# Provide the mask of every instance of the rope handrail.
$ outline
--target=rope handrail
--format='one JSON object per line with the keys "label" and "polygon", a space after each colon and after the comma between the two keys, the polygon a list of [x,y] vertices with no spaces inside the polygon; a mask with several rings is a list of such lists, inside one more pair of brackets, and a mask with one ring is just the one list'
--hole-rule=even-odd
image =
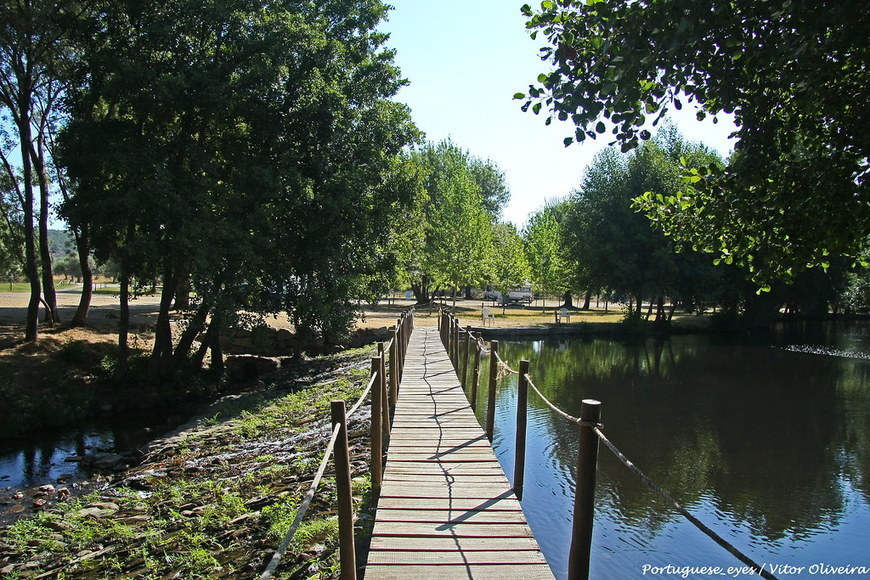
{"label": "rope handrail", "polygon": [[636,475],[651,489],[667,502],[705,534],[745,564],[750,567],[758,574],[765,578],[776,580],[775,576],[746,556],[730,543],[698,519],[682,506],[663,489],[653,481],[621,452],[601,431],[599,427],[593,427],[593,431],[602,442],[630,471]]}
{"label": "rope handrail", "polygon": [[[341,424],[336,424],[333,428],[331,437],[325,449],[324,455],[314,478],[305,496],[287,533],[262,574],[259,580],[268,580],[272,578],[307,512],[322,478],[331,455],[334,449],[341,430]],[[346,420],[349,420],[364,402],[369,395],[375,383],[380,377],[379,372],[373,372],[365,389],[351,409],[346,414]],[[397,326],[397,330],[401,330],[413,308],[403,314],[400,322]],[[386,353],[393,344],[393,338],[383,346]]]}
{"label": "rope handrail", "polygon": [[537,387],[533,382],[529,374],[525,374],[524,377],[531,388],[543,401],[550,409],[567,420],[581,426],[584,426],[598,428],[603,428],[603,424],[596,422],[585,421],[579,418],[573,416],[562,410],[549,401]]}
{"label": "rope handrail", "polygon": [[775,576],[755,562],[693,515],[650,478],[623,454],[602,432],[603,425],[596,422],[585,421],[571,415],[556,406],[546,398],[533,382],[529,374],[524,374],[527,383],[549,408],[557,414],[567,420],[582,426],[591,427],[598,438],[621,462],[645,484],[693,524],[701,531],[734,556],[764,578],[776,580]]}
{"label": "rope handrail", "polygon": [[364,391],[358,400],[352,408],[348,411],[347,416],[348,421],[357,410],[361,406],[365,399],[368,395],[373,387],[375,381],[378,377],[378,373],[373,373],[370,377],[368,384]]}
{"label": "rope handrail", "polygon": [[332,435],[325,451],[324,455],[314,479],[299,508],[290,528],[276,551],[273,555],[267,567],[260,577],[260,580],[266,580],[271,579],[283,556],[286,552],[297,530],[305,516],[325,471],[333,449],[341,431],[341,424],[336,424],[332,431]]}

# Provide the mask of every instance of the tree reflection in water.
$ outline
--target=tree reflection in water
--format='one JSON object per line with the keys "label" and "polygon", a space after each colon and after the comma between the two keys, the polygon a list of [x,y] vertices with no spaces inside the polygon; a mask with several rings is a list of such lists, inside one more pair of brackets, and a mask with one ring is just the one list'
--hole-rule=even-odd
{"label": "tree reflection in water", "polygon": [[[756,559],[801,565],[823,555],[828,562],[863,552],[870,539],[870,360],[790,351],[783,347],[800,342],[848,352],[870,353],[867,326],[831,327],[786,329],[762,337],[679,336],[663,339],[618,340],[593,338],[572,341],[500,342],[501,356],[516,369],[521,359],[530,359],[533,381],[553,403],[576,417],[583,398],[602,400],[605,432],[627,456],[676,499]],[[642,563],[740,564],[675,514],[607,451],[601,451],[593,564],[601,574],[639,573]],[[531,395],[525,509],[557,575],[564,575],[577,448],[577,427],[549,411]],[[516,381],[513,376],[499,387],[495,444],[511,478]],[[485,388],[479,390],[478,415],[483,415]]]}

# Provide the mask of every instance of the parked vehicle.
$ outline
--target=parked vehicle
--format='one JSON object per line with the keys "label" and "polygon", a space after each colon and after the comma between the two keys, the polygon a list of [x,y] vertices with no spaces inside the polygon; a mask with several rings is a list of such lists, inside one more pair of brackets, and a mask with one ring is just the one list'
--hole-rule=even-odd
{"label": "parked vehicle", "polygon": [[530,285],[524,285],[518,288],[511,289],[508,294],[508,301],[513,302],[524,302],[530,305],[534,299]]}

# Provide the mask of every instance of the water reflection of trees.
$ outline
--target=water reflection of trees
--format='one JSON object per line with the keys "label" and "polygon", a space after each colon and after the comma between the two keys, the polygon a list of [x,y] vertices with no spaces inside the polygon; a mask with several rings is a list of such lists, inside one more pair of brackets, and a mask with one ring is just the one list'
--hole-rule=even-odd
{"label": "water reflection of trees", "polygon": [[[763,344],[735,343],[726,339],[691,337],[625,342],[591,339],[566,343],[503,343],[502,356],[516,368],[520,359],[530,359],[533,380],[549,399],[576,417],[583,398],[601,399],[606,433],[637,465],[687,507],[708,500],[737,521],[747,522],[755,535],[770,539],[793,537],[835,523],[845,510],[841,477],[847,477],[868,498],[867,475],[870,471],[870,419],[867,414],[869,362],[793,353]],[[658,530],[672,515],[645,486],[607,452],[603,452],[600,467],[600,494],[612,496],[621,516]],[[542,413],[543,428],[558,442],[553,451],[561,464],[572,467],[576,460],[576,426],[550,413]],[[530,406],[542,407],[538,397],[531,396]]]}

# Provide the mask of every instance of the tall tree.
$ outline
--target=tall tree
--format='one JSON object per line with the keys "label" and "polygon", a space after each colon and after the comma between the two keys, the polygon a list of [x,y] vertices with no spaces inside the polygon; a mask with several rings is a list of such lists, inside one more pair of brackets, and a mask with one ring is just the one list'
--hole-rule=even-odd
{"label": "tall tree", "polygon": [[870,146],[865,130],[870,123],[868,80],[870,14],[859,0],[688,3],[677,0],[546,1],[536,10],[523,6],[533,37],[542,32],[548,40],[541,57],[553,66],[521,97],[525,108],[575,122],[577,132],[565,142],[593,138],[609,130],[625,152],[649,137],[648,120],[658,120],[671,106],[680,109],[685,101],[699,104],[698,118],[732,111],[737,124],[735,152],[725,170],[698,171],[692,188],[676,199],[662,201],[658,218],[676,236],[742,264],[755,266],[755,278],[768,280],[813,265],[827,265],[832,254],[859,254],[870,231],[870,192],[866,183]]}
{"label": "tall tree", "polygon": [[564,223],[567,206],[567,201],[549,202],[543,208],[531,214],[523,231],[524,247],[530,270],[533,286],[541,292],[544,297],[570,295],[573,285],[571,279],[571,270],[576,270],[576,266],[572,266],[565,240]]}
{"label": "tall tree", "polygon": [[[495,288],[501,292],[503,297],[507,297],[510,290],[522,285],[529,280],[530,270],[523,247],[523,241],[513,224],[509,223],[496,223],[493,230],[492,250],[490,256],[491,279]],[[503,308],[506,307],[506,299],[503,303]]]}
{"label": "tall tree", "polygon": [[423,226],[417,229],[417,259],[408,262],[412,290],[419,303],[429,302],[431,290],[447,287],[456,290],[464,286],[485,283],[489,271],[488,260],[492,238],[492,228],[508,196],[503,173],[490,161],[480,160],[449,141],[428,143],[411,152],[411,161],[419,171],[425,196],[417,200],[424,203],[416,217]]}
{"label": "tall tree", "polygon": [[[713,259],[686,247],[678,255],[672,241],[635,207],[635,200],[644,195],[658,198],[673,194],[683,185],[678,162],[671,156],[678,153],[710,164],[715,157],[701,146],[687,143],[671,130],[665,130],[655,142],[648,142],[630,155],[621,154],[611,147],[598,154],[584,177],[581,187],[572,193],[565,230],[567,240],[578,265],[577,278],[594,290],[604,289],[629,297],[630,317],[641,317],[640,305],[643,300],[668,296],[692,302],[705,287],[703,275],[712,275],[711,268],[703,269],[700,264],[709,264]],[[660,305],[659,316],[663,316]]]}
{"label": "tall tree", "polygon": [[[400,150],[417,137],[406,108],[388,100],[402,84],[390,52],[381,48],[386,37],[374,29],[388,9],[379,0],[337,1],[315,3],[278,2],[260,6],[237,0],[223,0],[206,5],[189,0],[121,5],[109,2],[95,13],[90,34],[82,44],[83,62],[78,87],[68,99],[73,116],[61,139],[63,160],[75,185],[75,194],[63,209],[73,224],[88,223],[97,256],[119,261],[123,280],[145,280],[159,274],[163,284],[152,363],[153,371],[167,374],[189,355],[194,339],[207,325],[214,359],[220,356],[216,327],[230,323],[239,307],[263,313],[287,310],[300,335],[331,341],[348,328],[354,314],[351,302],[364,276],[380,270],[388,216],[402,196],[386,179]],[[172,342],[170,310],[179,281],[188,277],[197,297],[191,321],[177,342]]]}

